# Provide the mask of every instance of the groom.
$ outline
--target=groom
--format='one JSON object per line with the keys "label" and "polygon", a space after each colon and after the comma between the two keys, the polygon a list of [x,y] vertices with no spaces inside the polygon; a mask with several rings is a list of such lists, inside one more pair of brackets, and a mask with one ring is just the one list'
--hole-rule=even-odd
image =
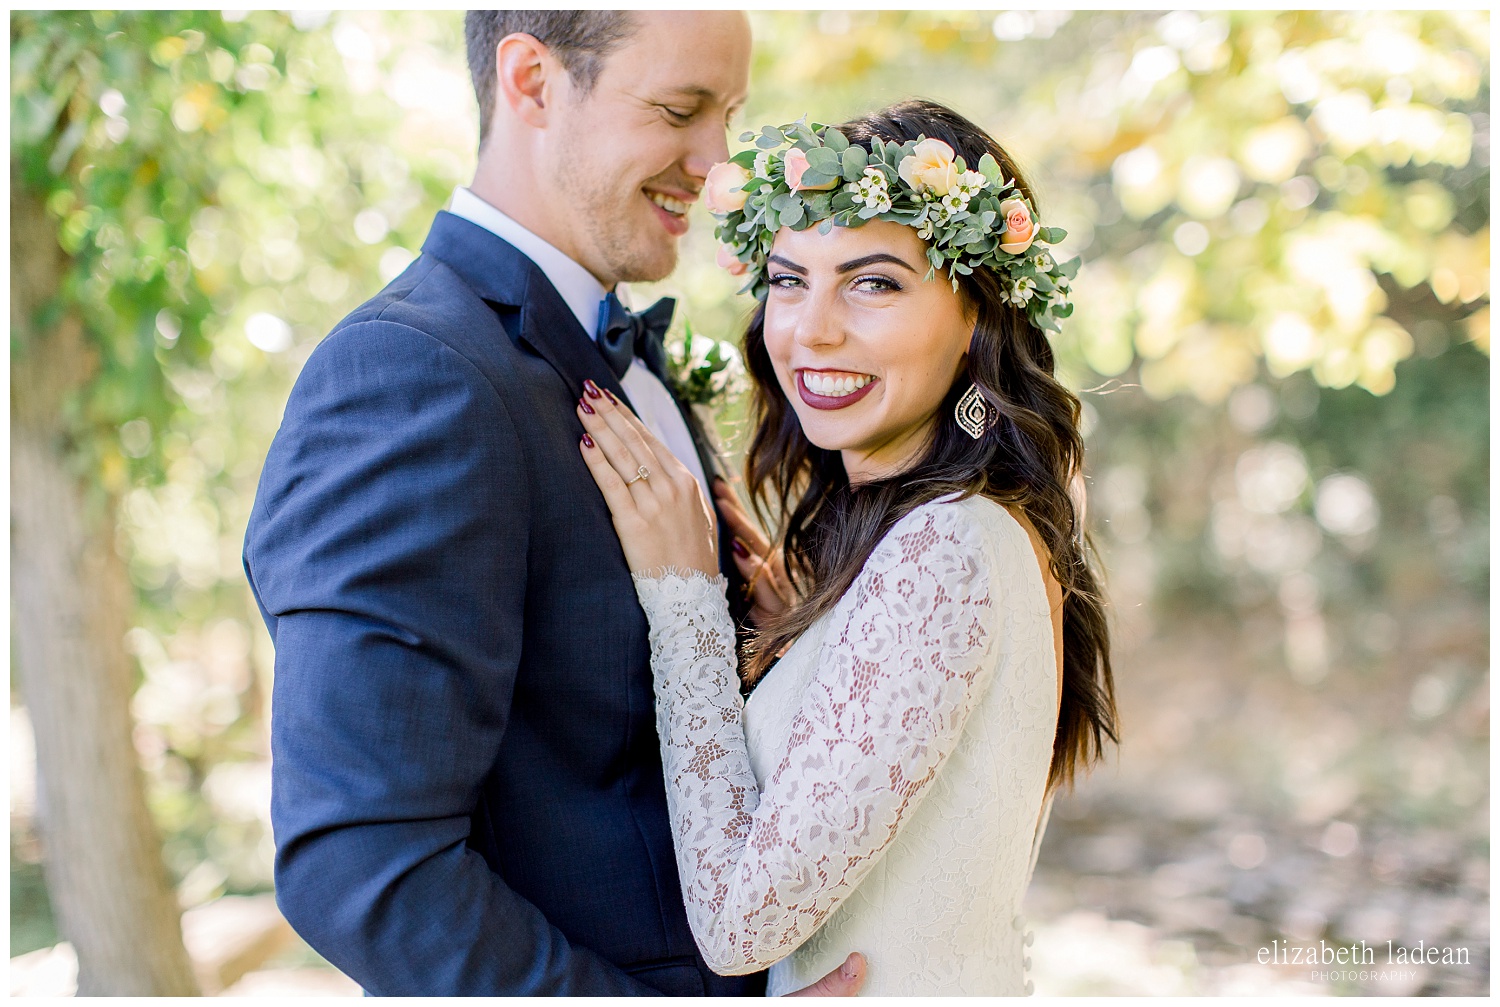
{"label": "groom", "polygon": [[[718,12],[470,11],[465,36],[481,113],[480,157],[473,187],[457,189],[411,268],[335,327],[303,368],[265,466],[246,538],[245,569],[277,649],[272,725],[276,895],[286,917],[316,950],[375,995],[760,995],[764,976],[719,978],[702,963],[685,918],[669,829],[654,714],[646,627],[608,512],[580,457],[575,404],[588,382],[625,400],[700,477],[714,470],[662,379],[659,335],[609,294],[617,282],[666,277],[709,166],[726,157],[725,124],[747,90],[750,38],[743,15]],[[860,982],[854,966],[813,987],[819,994],[852,995]]]}

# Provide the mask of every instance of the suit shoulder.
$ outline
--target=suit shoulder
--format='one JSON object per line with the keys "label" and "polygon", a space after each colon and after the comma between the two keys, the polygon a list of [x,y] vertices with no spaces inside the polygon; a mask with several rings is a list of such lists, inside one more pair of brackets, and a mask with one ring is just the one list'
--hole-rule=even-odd
{"label": "suit shoulder", "polygon": [[[373,317],[342,323],[313,350],[295,381],[285,409],[279,437],[295,430],[350,427],[356,416],[384,416],[404,430],[414,422],[486,427],[494,432],[514,430],[511,413],[493,367],[430,331],[384,318]],[[369,433],[382,437],[396,437],[396,427],[373,427]]]}
{"label": "suit shoulder", "polygon": [[375,317],[357,320],[346,319],[314,348],[300,372],[294,387],[293,399],[317,386],[336,383],[346,393],[363,386],[400,387],[439,382],[487,383],[474,363],[435,334],[413,326]]}
{"label": "suit shoulder", "polygon": [[458,274],[432,255],[421,255],[401,275],[349,314],[333,330],[332,335],[345,327],[375,321],[388,321],[427,333],[445,342],[453,342],[447,336],[470,329],[478,319],[493,323],[496,314]]}
{"label": "suit shoulder", "polygon": [[499,361],[512,346],[496,313],[456,273],[434,257],[422,256],[387,286],[340,321],[311,353],[303,374],[333,365],[342,370],[353,365],[358,372],[408,369],[414,379],[446,358],[447,370],[456,369],[493,386],[506,369]]}

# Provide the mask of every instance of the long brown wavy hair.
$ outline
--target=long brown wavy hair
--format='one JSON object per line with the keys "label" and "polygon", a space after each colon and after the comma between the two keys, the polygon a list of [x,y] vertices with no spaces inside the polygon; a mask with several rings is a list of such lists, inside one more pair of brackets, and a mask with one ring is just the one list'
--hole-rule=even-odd
{"label": "long brown wavy hair", "polygon": [[[746,366],[752,378],[755,430],[747,457],[747,481],[755,508],[775,529],[801,599],[750,637],[742,666],[747,684],[755,683],[785,649],[846,594],[877,544],[898,520],[922,504],[953,493],[984,496],[1024,512],[1048,548],[1051,571],[1063,591],[1063,684],[1048,787],[1073,782],[1075,768],[1092,764],[1102,756],[1105,741],[1118,742],[1108,630],[1103,601],[1090,561],[1092,549],[1070,490],[1084,461],[1079,400],[1054,378],[1054,356],[1045,334],[1006,300],[997,274],[984,268],[958,280],[965,306],[976,318],[966,365],[942,402],[932,441],[915,463],[893,476],[851,486],[839,452],[820,449],[808,440],[778,382],[764,340],[764,301],[754,311],[745,339]],[[851,142],[869,148],[872,137],[898,143],[923,137],[941,139],[973,166],[989,151],[1035,207],[1035,198],[1009,155],[979,127],[941,104],[912,99],[838,126]],[[957,401],[972,381],[1000,418],[987,434],[974,440],[950,419]]]}

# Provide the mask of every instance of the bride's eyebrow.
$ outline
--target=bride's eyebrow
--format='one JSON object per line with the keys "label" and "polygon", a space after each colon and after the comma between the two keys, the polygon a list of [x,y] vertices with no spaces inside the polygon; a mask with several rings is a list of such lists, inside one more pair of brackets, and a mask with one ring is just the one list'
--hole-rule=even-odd
{"label": "bride's eyebrow", "polygon": [[848,261],[839,266],[837,272],[842,273],[851,272],[879,262],[886,262],[901,266],[910,272],[917,273],[916,269],[899,257],[889,253],[879,252]]}
{"label": "bride's eyebrow", "polygon": [[784,257],[777,254],[773,254],[769,256],[767,261],[778,264],[794,272],[806,276],[808,271],[806,267],[799,265]]}

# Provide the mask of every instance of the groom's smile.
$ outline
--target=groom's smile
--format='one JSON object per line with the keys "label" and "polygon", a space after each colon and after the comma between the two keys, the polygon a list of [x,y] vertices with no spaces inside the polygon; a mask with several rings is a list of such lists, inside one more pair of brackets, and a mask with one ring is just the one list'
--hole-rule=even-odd
{"label": "groom's smile", "polygon": [[647,187],[642,190],[648,199],[657,210],[660,221],[669,234],[679,237],[687,232],[689,223],[686,215],[690,206],[697,198],[697,194],[687,195],[681,190],[669,191]]}

